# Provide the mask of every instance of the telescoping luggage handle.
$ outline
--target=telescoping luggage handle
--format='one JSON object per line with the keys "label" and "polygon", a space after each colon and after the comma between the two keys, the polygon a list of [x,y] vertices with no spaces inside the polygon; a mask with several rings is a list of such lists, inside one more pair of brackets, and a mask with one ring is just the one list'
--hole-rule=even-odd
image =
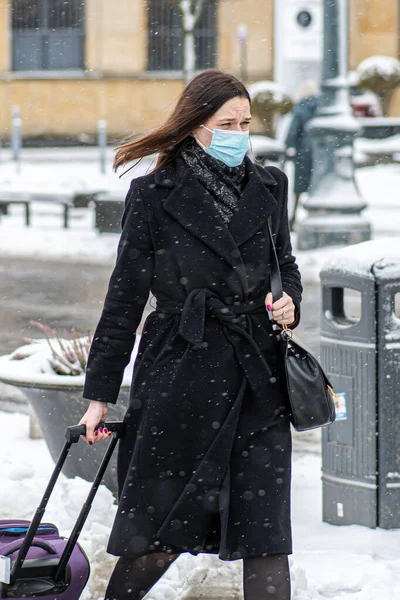
{"label": "telescoping luggage handle", "polygon": [[[65,573],[65,570],[91,508],[91,506],[119,438],[123,436],[124,432],[124,422],[108,422],[106,423],[100,423],[97,427],[105,427],[114,434],[111,438],[109,445],[94,479],[91,489],[78,517],[59,562],[55,576],[55,581],[60,581]],[[68,428],[66,432],[66,441],[38,508],[25,536],[20,550],[11,570],[10,583],[14,582],[17,578],[21,568],[36,534],[50,497],[66,459],[73,444],[78,442],[81,436],[86,434],[86,425],[76,425]]]}

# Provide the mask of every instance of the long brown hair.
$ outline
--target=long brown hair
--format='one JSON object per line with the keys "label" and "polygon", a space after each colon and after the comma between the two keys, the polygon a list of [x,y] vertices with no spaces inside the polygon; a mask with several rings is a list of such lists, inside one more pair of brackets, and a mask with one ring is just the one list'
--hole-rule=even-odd
{"label": "long brown hair", "polygon": [[213,68],[203,72],[194,78],[185,88],[179,98],[173,112],[165,123],[151,132],[135,140],[126,142],[117,148],[114,164],[115,169],[137,159],[157,153],[158,157],[156,168],[164,165],[174,159],[189,142],[191,133],[208,119],[226,102],[236,97],[244,97],[250,101],[250,96],[244,85],[234,76]]}

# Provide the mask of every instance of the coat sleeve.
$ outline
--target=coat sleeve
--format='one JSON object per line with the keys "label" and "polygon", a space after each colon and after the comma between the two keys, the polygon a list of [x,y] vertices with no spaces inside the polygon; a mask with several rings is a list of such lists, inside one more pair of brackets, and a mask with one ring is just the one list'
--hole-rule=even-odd
{"label": "coat sleeve", "polygon": [[125,367],[129,363],[135,339],[136,330],[139,325],[149,294],[154,268],[154,253],[145,208],[137,184],[133,181],[126,198],[124,213],[122,219],[122,232],[118,248],[116,264],[111,276],[101,317],[94,334],[88,360],[84,390],[83,395],[86,399],[112,403],[116,403]]}
{"label": "coat sleeve", "polygon": [[274,167],[268,168],[278,182],[276,196],[279,207],[279,213],[276,220],[274,218],[275,243],[280,267],[283,291],[287,293],[292,299],[296,307],[294,327],[298,325],[300,320],[300,307],[303,291],[300,274],[295,257],[292,252],[288,215],[288,179],[285,173]]}

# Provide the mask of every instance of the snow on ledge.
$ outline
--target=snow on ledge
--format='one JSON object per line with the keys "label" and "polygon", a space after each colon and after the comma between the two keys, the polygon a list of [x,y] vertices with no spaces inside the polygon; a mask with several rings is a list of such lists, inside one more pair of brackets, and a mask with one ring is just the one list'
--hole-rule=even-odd
{"label": "snow on ledge", "polygon": [[276,102],[283,102],[287,97],[291,97],[289,93],[285,87],[275,81],[263,80],[264,81],[259,81],[252,84],[247,87],[248,93],[253,101],[257,96],[268,95],[273,96]]}
{"label": "snow on ledge", "polygon": [[350,114],[340,114],[342,115],[326,116],[317,117],[310,122],[309,128],[313,130],[320,129],[343,131],[350,133],[357,133],[360,129],[360,125],[357,120]]}
{"label": "snow on ledge", "polygon": [[356,71],[360,79],[367,77],[376,73],[380,75],[384,78],[389,78],[394,75],[400,74],[400,61],[393,57],[389,56],[375,55],[377,56],[371,56],[362,61],[357,68]]}
{"label": "snow on ledge", "polygon": [[372,266],[382,260],[387,260],[389,264],[393,260],[398,264],[399,278],[400,276],[400,238],[390,238],[368,241],[346,247],[333,252],[329,259],[323,264],[322,271],[328,271],[343,274],[352,274],[373,280],[374,277],[371,271]]}

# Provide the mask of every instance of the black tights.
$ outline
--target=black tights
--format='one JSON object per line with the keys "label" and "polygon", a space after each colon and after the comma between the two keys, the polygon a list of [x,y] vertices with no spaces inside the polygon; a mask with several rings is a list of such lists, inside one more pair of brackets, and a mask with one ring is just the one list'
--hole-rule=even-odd
{"label": "black tights", "polygon": [[248,558],[243,560],[243,574],[244,600],[290,600],[291,593],[289,563],[287,555],[269,555],[271,556]]}
{"label": "black tights", "polygon": [[[160,553],[149,555],[134,559],[120,558],[112,574],[105,596],[105,600],[141,600],[162,576],[178,556]],[[290,600],[290,579],[288,557],[284,555],[271,555],[264,557],[247,558],[243,560],[243,576],[244,600]]]}
{"label": "black tights", "polygon": [[162,576],[178,555],[172,555],[164,553],[154,553],[134,559],[124,558],[119,558],[112,574],[106,591],[105,600],[141,600],[146,594]]}

